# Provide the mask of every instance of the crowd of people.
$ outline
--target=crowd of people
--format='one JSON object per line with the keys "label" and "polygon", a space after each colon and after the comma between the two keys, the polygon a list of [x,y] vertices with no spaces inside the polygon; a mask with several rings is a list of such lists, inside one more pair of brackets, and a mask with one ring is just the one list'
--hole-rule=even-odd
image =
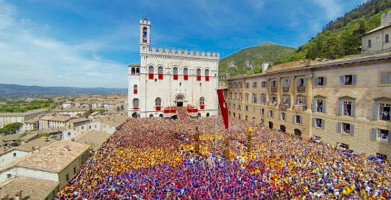
{"label": "crowd of people", "polygon": [[[224,131],[221,118],[218,127],[218,134],[214,134],[215,127],[214,118],[194,119],[186,117],[182,117],[178,120],[155,118],[130,119],[114,134],[106,141],[95,155],[91,157],[78,173],[57,195],[57,199],[391,199],[391,166],[387,161],[355,154],[351,151],[337,149],[321,142],[315,142],[311,140],[304,140],[291,135],[260,127],[253,127],[251,142],[251,149],[247,149],[248,135],[248,127],[254,124],[241,120],[230,119],[230,131]],[[201,151],[197,155],[194,151],[195,135],[199,131]],[[224,140],[227,136],[229,140],[230,158],[225,159],[222,153],[226,147]]]}

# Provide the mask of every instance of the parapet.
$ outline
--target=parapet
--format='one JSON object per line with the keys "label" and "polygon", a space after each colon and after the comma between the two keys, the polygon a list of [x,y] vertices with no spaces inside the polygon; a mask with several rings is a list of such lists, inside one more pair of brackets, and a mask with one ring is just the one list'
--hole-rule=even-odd
{"label": "parapet", "polygon": [[150,20],[145,19],[141,19],[140,22],[140,24],[144,24],[151,25],[151,24]]}
{"label": "parapet", "polygon": [[152,47],[152,48],[147,50],[145,53],[157,55],[162,55],[177,56],[193,58],[199,58],[216,59],[220,59],[220,54],[215,52],[206,52],[192,51],[177,49],[168,49],[158,48]]}

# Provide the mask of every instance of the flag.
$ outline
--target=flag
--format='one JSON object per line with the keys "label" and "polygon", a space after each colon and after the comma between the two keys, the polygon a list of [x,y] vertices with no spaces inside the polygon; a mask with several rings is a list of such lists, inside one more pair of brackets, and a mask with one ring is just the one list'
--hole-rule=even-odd
{"label": "flag", "polygon": [[223,91],[222,89],[217,89],[217,91],[219,103],[220,108],[223,119],[225,126],[225,127],[228,131],[229,124],[228,126],[228,108],[224,98]]}

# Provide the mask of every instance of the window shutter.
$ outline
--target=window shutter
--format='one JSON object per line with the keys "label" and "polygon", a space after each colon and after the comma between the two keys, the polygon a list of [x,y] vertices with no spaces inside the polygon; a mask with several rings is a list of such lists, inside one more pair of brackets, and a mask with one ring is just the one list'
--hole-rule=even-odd
{"label": "window shutter", "polygon": [[355,107],[356,103],[357,102],[352,102],[351,109],[351,116],[354,117],[355,117],[355,114],[356,110],[355,112],[356,105]]}
{"label": "window shutter", "polygon": [[357,75],[352,75],[352,85],[356,85],[357,79]]}
{"label": "window shutter", "polygon": [[338,112],[337,113],[339,116],[342,115],[343,103],[344,102],[340,100],[339,102],[338,100]]}
{"label": "window shutter", "polygon": [[303,116],[300,116],[300,124],[303,124]]}
{"label": "window shutter", "polygon": [[316,121],[316,119],[314,117],[312,120],[312,127],[314,127],[315,129],[316,125],[315,127]]}
{"label": "window shutter", "polygon": [[352,123],[350,126],[350,135],[354,136],[354,126]]}
{"label": "window shutter", "polygon": [[325,127],[325,121],[326,120],[322,119],[322,125],[321,126],[323,130]]}
{"label": "window shutter", "polygon": [[337,122],[337,133],[341,133],[341,124],[342,126],[341,122]]}
{"label": "window shutter", "polygon": [[301,85],[300,84],[300,79],[297,79],[297,86]]}
{"label": "window shutter", "polygon": [[324,100],[322,100],[323,109],[323,113],[326,113],[326,101]]}
{"label": "window shutter", "polygon": [[379,118],[379,103],[375,102],[373,105],[373,120],[378,120]]}
{"label": "window shutter", "polygon": [[344,76],[342,76],[344,75],[340,76],[340,85],[344,85]]}
{"label": "window shutter", "polygon": [[371,130],[370,139],[371,141],[375,141],[377,137],[377,129],[376,128],[372,128]]}
{"label": "window shutter", "polygon": [[319,84],[318,85],[319,81],[319,77],[318,77],[314,78],[313,82],[314,80],[313,85],[318,86]]}
{"label": "window shutter", "polygon": [[312,101],[312,112],[316,112],[316,100],[315,97]]}
{"label": "window shutter", "polygon": [[303,82],[303,86],[306,86],[306,79],[304,77]]}
{"label": "window shutter", "polygon": [[326,86],[327,82],[325,81],[327,81],[327,77],[323,77],[323,86]]}
{"label": "window shutter", "polygon": [[293,119],[293,123],[296,123],[295,119],[295,115],[292,115]]}

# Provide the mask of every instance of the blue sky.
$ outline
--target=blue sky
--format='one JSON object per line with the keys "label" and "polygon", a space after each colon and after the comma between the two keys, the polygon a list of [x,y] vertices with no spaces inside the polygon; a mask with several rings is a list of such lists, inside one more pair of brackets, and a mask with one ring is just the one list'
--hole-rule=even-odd
{"label": "blue sky", "polygon": [[331,20],[341,16],[346,12],[365,2],[365,0],[192,0],[41,0],[0,0],[0,83],[47,86],[100,87],[127,88],[127,65],[131,63],[139,63],[138,41],[139,21],[145,14],[152,23],[151,41],[153,47],[174,48],[203,51],[220,52],[222,58],[244,48],[257,45],[264,42],[272,42],[287,46],[298,47],[306,42],[318,32]]}

